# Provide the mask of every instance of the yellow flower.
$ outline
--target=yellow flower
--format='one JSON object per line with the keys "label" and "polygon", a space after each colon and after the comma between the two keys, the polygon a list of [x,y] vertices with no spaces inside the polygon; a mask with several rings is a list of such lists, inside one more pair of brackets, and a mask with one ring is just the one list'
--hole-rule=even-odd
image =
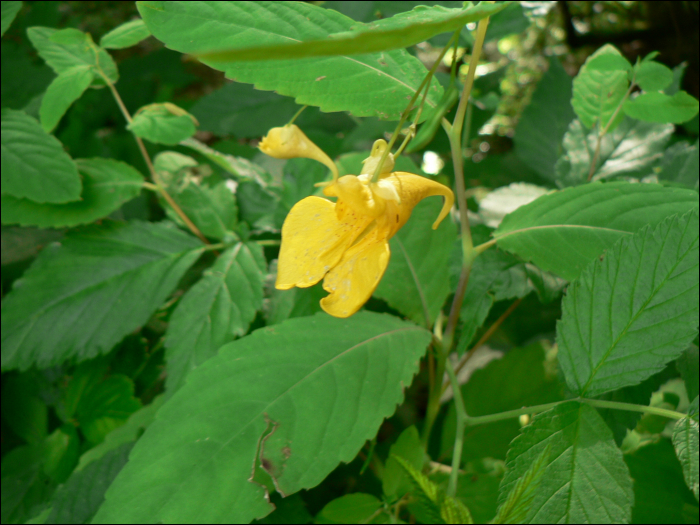
{"label": "yellow flower", "polygon": [[[337,203],[314,195],[301,200],[291,209],[283,225],[276,288],[282,290],[294,287],[309,287],[324,279],[324,289],[331,293],[320,302],[324,311],[336,317],[348,317],[358,311],[374,292],[388,264],[390,256],[389,240],[408,220],[414,207],[424,198],[439,195],[445,197],[443,207],[433,226],[435,230],[449,212],[454,202],[453,192],[443,185],[418,175],[404,172],[393,172],[394,157],[389,153],[380,171],[380,179],[375,183],[370,180],[387,145],[384,140],[377,140],[369,157],[365,159],[362,172],[359,176],[349,175],[337,178],[337,170],[332,169],[336,175],[333,181],[325,186],[323,193],[329,197],[337,197]],[[294,125],[274,129],[259,144],[262,151],[278,158],[292,158],[298,156],[313,158],[327,165],[331,160],[319,149]]]}
{"label": "yellow flower", "polygon": [[302,132],[300,128],[294,124],[289,124],[282,127],[272,128],[264,138],[260,142],[258,147],[266,154],[275,158],[281,159],[302,158],[308,158],[316,160],[327,166],[334,173],[334,180],[338,179],[338,172],[335,163]]}

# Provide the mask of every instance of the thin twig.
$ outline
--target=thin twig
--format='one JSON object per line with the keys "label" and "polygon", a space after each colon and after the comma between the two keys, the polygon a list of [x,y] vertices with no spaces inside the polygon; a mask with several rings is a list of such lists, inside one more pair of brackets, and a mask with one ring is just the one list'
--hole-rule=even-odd
{"label": "thin twig", "polygon": [[[188,228],[205,244],[210,244],[209,240],[205,237],[193,222],[189,218],[169,194],[166,190],[152,163],[149,155],[142,140],[134,134],[133,135],[144,159],[152,179],[161,195],[183,221]],[[114,85],[102,70],[98,66],[97,70],[111,91],[123,115],[128,123],[132,123],[132,118]]]}

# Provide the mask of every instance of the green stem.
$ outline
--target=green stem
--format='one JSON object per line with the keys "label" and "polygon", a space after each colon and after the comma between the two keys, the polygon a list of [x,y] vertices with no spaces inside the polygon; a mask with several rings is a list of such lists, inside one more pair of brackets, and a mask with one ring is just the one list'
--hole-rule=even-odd
{"label": "green stem", "polygon": [[[157,190],[190,230],[193,233],[206,245],[210,244],[208,240],[168,193],[162,183],[158,174],[153,165],[143,142],[139,137],[133,134]],[[104,80],[112,93],[123,115],[128,123],[132,123],[132,118],[114,85],[98,65],[97,71]]]}
{"label": "green stem", "polygon": [[466,290],[473,261],[479,253],[474,251],[469,222],[463,168],[464,158],[461,145],[463,128],[467,106],[473,85],[474,78],[489,21],[488,17],[481,20],[478,25],[468,71],[454,121],[451,126],[447,120],[443,119],[443,126],[449,138],[454,170],[456,196],[460,217],[460,223],[463,257],[461,274],[450,311],[443,343],[447,351],[451,350],[459,314]]}
{"label": "green stem", "polygon": [[[599,408],[605,408],[617,410],[623,410],[656,415],[678,420],[687,417],[687,414],[671,410],[656,407],[627,403],[584,398],[578,398],[577,401]],[[474,426],[517,417],[526,414],[533,414],[546,411],[571,400],[565,400],[556,402],[517,409],[484,416],[470,417],[466,419],[466,426]]]}
{"label": "green stem", "polygon": [[430,81],[446,52],[451,45],[453,40],[457,37],[459,32],[456,31],[449,42],[443,49],[440,55],[422,81],[419,87],[415,92],[402,114],[398,124],[391,138],[387,147],[383,153],[376,167],[371,181],[376,183],[380,177],[382,167],[385,161],[392,149],[406,120],[411,112],[418,97],[425,87],[424,100],[427,95],[430,85]]}
{"label": "green stem", "polygon": [[445,367],[451,382],[453,391],[453,395],[456,407],[456,434],[453,452],[452,469],[450,473],[447,491],[447,495],[453,497],[456,495],[457,483],[463,448],[464,431],[469,418],[466,411],[459,382],[449,358],[447,358]]}
{"label": "green stem", "polygon": [[426,415],[421,438],[424,449],[427,449],[432,428],[439,412],[440,406],[440,397],[445,369],[446,355],[441,349],[439,344],[434,344],[435,352],[435,365],[434,382],[429,393],[428,403],[426,411]]}
{"label": "green stem", "polygon": [[[456,183],[456,196],[460,214],[462,242],[464,255],[461,275],[451,308],[446,329],[442,341],[433,342],[436,350],[436,360],[435,381],[429,395],[428,403],[422,437],[422,446],[427,447],[434,422],[439,412],[443,378],[446,368],[447,356],[451,350],[456,326],[459,317],[459,313],[466,289],[473,260],[476,255],[473,248],[469,224],[463,173],[463,156],[461,146],[461,132],[466,109],[466,102],[470,96],[475,70],[483,44],[488,22],[488,18],[480,20],[476,34],[476,41],[474,47],[467,77],[461,97],[454,123],[450,124],[444,117],[442,122],[449,139],[452,153]],[[463,432],[458,432],[458,440],[460,444],[463,437]],[[461,448],[459,455],[461,460]]]}

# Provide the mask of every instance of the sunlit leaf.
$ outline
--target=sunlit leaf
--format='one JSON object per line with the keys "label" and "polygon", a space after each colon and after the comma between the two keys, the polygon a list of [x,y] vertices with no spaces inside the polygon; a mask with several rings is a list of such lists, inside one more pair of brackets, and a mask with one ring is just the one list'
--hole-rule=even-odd
{"label": "sunlit leaf", "polygon": [[176,145],[181,141],[190,137],[196,132],[197,120],[184,110],[171,103],[159,103],[157,104],[150,104],[139,109],[134,116],[133,120],[127,125],[127,129],[131,130],[135,135],[151,142],[169,145]]}
{"label": "sunlit leaf", "polygon": [[40,118],[42,126],[45,131],[49,132],[55,127],[74,101],[81,97],[84,92],[90,85],[94,77],[94,72],[92,66],[80,65],[67,69],[60,73],[48,87],[42,99],[40,110]]}
{"label": "sunlit leaf", "polygon": [[699,101],[684,91],[679,91],[672,96],[656,92],[644,93],[631,100],[627,100],[623,107],[624,111],[628,116],[648,122],[669,123],[674,123],[678,124],[686,122],[694,117],[698,114]]}
{"label": "sunlit leaf", "polygon": [[[377,116],[384,119],[397,120],[425,76],[426,70],[422,63],[402,49],[353,56],[312,57],[295,60],[272,60],[253,62],[227,62],[204,60],[205,64],[224,71],[227,77],[238,82],[251,83],[260,90],[273,90],[282,95],[295,97],[297,104],[318,106],[325,112],[348,111],[357,116]],[[335,11],[300,2],[180,2],[138,2],[139,11],[152,34],[170,48],[183,53],[192,53],[206,49],[289,43],[295,41],[327,39],[330,34],[349,31],[358,23]],[[426,102],[429,107],[435,107],[442,96],[442,87],[433,79]]]}
{"label": "sunlit leaf", "polygon": [[[648,123],[626,117],[615,130],[605,135],[600,142],[599,153],[595,167],[589,179],[595,181],[624,176],[642,177],[651,173],[652,168],[662,157],[666,150],[666,145],[672,134],[674,127],[670,124]],[[565,153],[556,164],[557,184],[563,187],[587,183],[597,146],[597,130],[586,131],[579,120],[573,120],[563,140]]]}
{"label": "sunlit leaf", "polygon": [[[230,50],[220,44],[210,48],[215,51],[202,54],[203,58],[218,61],[245,61],[283,59],[360,54],[404,48],[423,42],[437,34],[454,31],[469,23],[475,22],[501,11],[509,4],[492,4],[480,3],[459,9],[452,9],[437,5],[430,6],[418,5],[410,11],[404,12],[366,24],[356,23],[350,27],[350,31],[334,33],[329,38],[312,40],[313,36],[301,42],[272,45],[266,42],[257,46],[237,46]],[[238,7],[247,16],[263,16],[285,18],[297,13],[296,6],[289,6],[286,11],[264,4],[255,10],[249,6],[245,9]],[[208,51],[206,47],[199,48]]]}
{"label": "sunlit leaf", "polygon": [[623,70],[599,70],[589,66],[605,55],[613,55],[610,59],[621,57],[620,52],[612,45],[606,44],[589,57],[579,71],[573,82],[573,96],[571,103],[578,117],[585,126],[590,129],[598,122],[601,129],[607,126],[616,112],[615,121],[609,126],[610,131],[622,120],[623,111],[616,111],[628,88],[629,84],[627,72]]}
{"label": "sunlit leaf", "polygon": [[124,23],[102,36],[100,43],[101,47],[108,49],[121,49],[133,46],[148,37],[150,33],[143,20],[137,19]]}

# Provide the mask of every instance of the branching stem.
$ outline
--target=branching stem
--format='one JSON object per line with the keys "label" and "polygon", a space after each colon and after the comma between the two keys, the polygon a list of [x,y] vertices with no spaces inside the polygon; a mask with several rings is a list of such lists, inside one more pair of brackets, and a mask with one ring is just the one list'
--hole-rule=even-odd
{"label": "branching stem", "polygon": [[[149,155],[142,140],[134,134],[135,139],[157,190],[190,230],[194,234],[205,244],[210,244],[208,240],[184,212],[169,194],[162,183],[159,176],[152,163]],[[98,66],[97,71],[104,80],[112,93],[123,115],[128,123],[132,123],[132,118],[114,85],[102,70]]]}

